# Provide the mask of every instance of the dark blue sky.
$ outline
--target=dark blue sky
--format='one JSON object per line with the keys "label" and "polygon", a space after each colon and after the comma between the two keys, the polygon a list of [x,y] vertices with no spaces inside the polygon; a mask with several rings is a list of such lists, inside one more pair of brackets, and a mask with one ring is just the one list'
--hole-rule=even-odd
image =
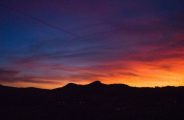
{"label": "dark blue sky", "polygon": [[99,79],[107,83],[123,83],[135,86],[152,86],[175,85],[184,85],[183,81],[184,79],[183,73],[184,61],[184,38],[183,34],[184,30],[184,0],[29,0],[25,2],[25,0],[1,0],[0,5],[0,83],[15,86],[32,86],[50,88],[56,87],[71,82],[82,83],[82,84]]}

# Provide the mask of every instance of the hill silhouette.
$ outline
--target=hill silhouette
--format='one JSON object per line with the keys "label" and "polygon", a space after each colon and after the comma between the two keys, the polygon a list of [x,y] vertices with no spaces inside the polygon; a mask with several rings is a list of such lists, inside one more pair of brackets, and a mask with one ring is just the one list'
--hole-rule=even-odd
{"label": "hill silhouette", "polygon": [[183,114],[184,108],[184,87],[180,87],[146,88],[141,88],[131,87],[127,85],[119,84],[114,84],[108,85],[104,84],[99,81],[96,81],[87,85],[81,85],[70,83],[63,87],[51,90],[47,90],[34,88],[17,88],[4,86],[0,85],[0,119],[5,120],[178,120],[184,118]]}

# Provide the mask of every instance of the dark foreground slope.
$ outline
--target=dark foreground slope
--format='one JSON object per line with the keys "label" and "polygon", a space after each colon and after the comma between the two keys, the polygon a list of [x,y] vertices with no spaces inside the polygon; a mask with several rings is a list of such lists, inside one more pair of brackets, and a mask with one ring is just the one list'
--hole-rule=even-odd
{"label": "dark foreground slope", "polygon": [[82,86],[83,85],[69,84],[64,87],[52,90],[45,90],[30,88],[15,88],[0,86],[0,120],[184,120],[184,88],[182,87],[148,88],[136,88],[130,87],[126,85],[105,85],[99,82],[95,82],[88,85]]}

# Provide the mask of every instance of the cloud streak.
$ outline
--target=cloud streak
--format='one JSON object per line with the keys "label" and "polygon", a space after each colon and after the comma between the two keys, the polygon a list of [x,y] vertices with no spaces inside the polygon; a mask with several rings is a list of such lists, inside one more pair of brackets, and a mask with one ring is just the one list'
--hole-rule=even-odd
{"label": "cloud streak", "polygon": [[47,23],[52,26],[63,29],[75,35],[68,35],[63,31],[51,29],[45,24],[36,23],[29,18],[19,15],[1,8],[0,13],[2,17],[0,20],[0,52],[1,56],[0,61],[0,83],[16,86],[35,86],[47,88],[51,88],[63,85],[69,82],[75,82],[84,84],[98,79],[106,83],[123,83],[135,86],[155,86],[176,85],[174,86],[184,85],[184,73],[183,69],[184,63],[184,43],[183,8],[184,2],[181,0],[169,0],[165,2],[158,0],[141,0],[138,2],[134,0],[97,0],[86,0],[70,1],[66,0],[60,1],[55,0],[37,1],[32,1],[26,2],[19,0],[15,1],[11,0],[9,2],[5,1],[0,2],[25,13],[31,16],[33,15],[40,20]]}

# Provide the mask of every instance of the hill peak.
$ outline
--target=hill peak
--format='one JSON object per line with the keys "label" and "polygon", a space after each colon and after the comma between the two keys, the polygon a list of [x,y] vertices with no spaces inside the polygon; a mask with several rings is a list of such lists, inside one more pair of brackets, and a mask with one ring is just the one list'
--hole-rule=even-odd
{"label": "hill peak", "polygon": [[74,83],[73,83],[69,83],[65,85],[64,88],[69,88],[74,87],[79,85]]}
{"label": "hill peak", "polygon": [[100,81],[95,81],[87,85],[94,86],[99,86],[106,85],[104,84]]}

